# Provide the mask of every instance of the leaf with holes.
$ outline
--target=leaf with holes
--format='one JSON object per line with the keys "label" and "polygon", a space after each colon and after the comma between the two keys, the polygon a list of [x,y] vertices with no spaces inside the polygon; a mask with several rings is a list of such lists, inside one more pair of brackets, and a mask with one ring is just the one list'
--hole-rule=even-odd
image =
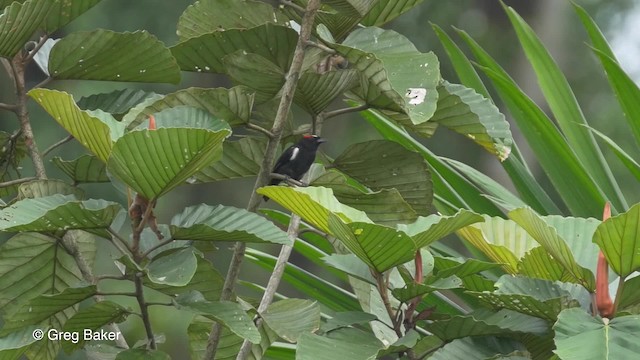
{"label": "leaf with holes", "polygon": [[154,36],[145,31],[119,33],[108,30],[101,29],[88,32],[77,32],[67,35],[52,48],[50,55],[48,68],[52,77],[56,79],[104,80],[111,81],[176,83],[180,82],[180,69],[168,48]]}

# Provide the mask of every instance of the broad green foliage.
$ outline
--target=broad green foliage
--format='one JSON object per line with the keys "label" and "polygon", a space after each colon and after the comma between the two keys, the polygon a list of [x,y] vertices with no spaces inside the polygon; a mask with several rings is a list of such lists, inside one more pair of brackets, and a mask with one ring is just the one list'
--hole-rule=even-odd
{"label": "broad green foliage", "polygon": [[[167,45],[145,30],[121,33],[97,28],[79,32],[56,31],[101,2],[97,0],[0,0],[0,57],[11,63],[10,83],[18,98],[0,96],[0,109],[18,115],[20,127],[0,134],[0,195],[0,231],[14,234],[0,246],[0,359],[54,359],[61,356],[120,359],[170,359],[156,344],[163,341],[157,307],[170,308],[189,324],[171,331],[186,331],[191,358],[203,359],[217,340],[215,359],[235,359],[243,348],[250,360],[497,359],[630,359],[638,356],[640,259],[637,241],[640,205],[628,205],[593,135],[601,138],[639,179],[638,157],[590,126],[566,79],[536,34],[512,8],[503,7],[532,67],[557,126],[472,36],[458,29],[456,39],[440,26],[432,25],[448,59],[382,26],[420,4],[422,0],[323,0],[305,44],[299,43],[299,29],[308,0],[294,0],[278,7],[258,0],[199,0],[184,9],[175,26],[179,41]],[[285,181],[268,187],[267,173],[280,152],[304,133],[318,132],[335,117],[358,111],[383,139],[332,145],[343,152],[320,154],[302,183]],[[575,9],[593,43],[592,48],[620,104],[635,140],[640,143],[640,91],[621,67],[595,22],[576,4]],[[193,184],[213,190],[215,181],[258,177],[252,199],[266,197],[286,211],[257,208],[251,200],[247,210],[222,204],[194,204],[188,197],[166,201],[178,186]],[[468,164],[438,156],[422,140],[437,134],[439,125],[450,129],[501,163],[513,184],[503,184]],[[125,320],[127,350],[117,342],[32,339],[34,329],[74,332],[118,330]],[[34,146],[41,135],[22,100],[33,101],[70,135],[45,151]],[[68,92],[44,88],[48,82],[62,80],[120,82],[119,86],[79,98]],[[514,140],[505,115],[507,110],[555,189],[541,186]],[[189,82],[203,72],[224,76],[229,87],[195,87]],[[87,152],[72,157],[61,151],[49,161],[49,152],[76,140]],[[180,84],[182,71],[192,72],[179,87],[138,88],[125,82]],[[127,195],[118,200],[91,199],[112,186]],[[442,78],[441,63],[451,61],[460,84]],[[614,216],[600,222],[604,201],[611,201]],[[217,247],[226,247],[236,242],[230,267],[226,252],[214,253]],[[600,251],[613,271],[609,277],[597,263]],[[47,80],[32,88],[21,86],[44,74]],[[65,180],[52,179],[54,166],[65,175]],[[167,337],[167,347],[175,355],[175,339]],[[301,62],[293,62],[296,49],[305,53]],[[279,275],[288,286],[273,289]],[[468,45],[474,58],[468,57],[460,44]],[[271,274],[269,285],[262,278],[261,270]],[[608,287],[620,298],[605,298]],[[293,80],[292,94],[282,85]],[[251,266],[240,269],[243,256]],[[31,75],[32,61],[41,68]],[[291,287],[301,298],[289,298]],[[294,75],[289,69],[303,63]],[[52,32],[64,37],[50,40]],[[477,70],[488,76],[485,84]],[[291,100],[297,111],[285,106]]]}

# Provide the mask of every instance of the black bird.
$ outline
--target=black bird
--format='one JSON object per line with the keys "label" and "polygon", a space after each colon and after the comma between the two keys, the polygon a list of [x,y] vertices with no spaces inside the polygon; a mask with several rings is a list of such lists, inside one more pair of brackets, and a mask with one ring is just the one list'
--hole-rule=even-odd
{"label": "black bird", "polygon": [[[295,180],[299,181],[310,168],[315,159],[316,153],[320,144],[327,141],[315,135],[305,135],[299,142],[291,146],[284,151],[277,160],[272,172],[283,175]],[[282,180],[273,178],[269,185],[278,185]],[[268,197],[264,195],[264,200],[267,201]]]}

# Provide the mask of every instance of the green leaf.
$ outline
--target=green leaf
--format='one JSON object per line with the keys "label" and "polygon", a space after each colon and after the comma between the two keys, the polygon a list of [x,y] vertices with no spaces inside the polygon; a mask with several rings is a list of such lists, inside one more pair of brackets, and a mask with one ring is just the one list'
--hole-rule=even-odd
{"label": "green leaf", "polygon": [[593,241],[600,247],[612,269],[621,277],[625,277],[634,272],[640,269],[640,236],[640,204],[636,204],[626,212],[605,221],[598,226],[593,237]]}
{"label": "green leaf", "polygon": [[473,258],[467,259],[459,259],[435,256],[434,258],[435,264],[435,270],[434,275],[440,278],[446,278],[454,275],[462,278],[499,267],[499,264],[482,261]]}
{"label": "green leaf", "polygon": [[69,161],[64,160],[59,157],[53,157],[52,162],[76,183],[87,183],[108,182],[110,181],[107,175],[105,162],[103,162],[95,156],[91,155],[84,155],[76,159]]}
{"label": "green leaf", "polygon": [[272,23],[280,25],[287,25],[288,19],[270,5],[262,2],[250,0],[203,0],[190,5],[183,13],[178,21],[177,28],[177,33],[181,40],[192,38],[209,33],[234,29],[247,29],[262,25],[266,23]]}
{"label": "green leaf", "polygon": [[578,359],[582,360],[611,359],[632,359],[640,352],[640,348],[635,336],[640,330],[640,316],[623,316],[607,321],[598,317],[594,318],[581,309],[566,309],[558,316],[558,320],[553,327],[555,334],[555,343],[557,348],[554,352],[564,360]]}
{"label": "green leaf", "polygon": [[325,3],[327,4],[334,10],[345,15],[356,16],[362,16],[366,14],[377,1],[375,0],[326,0]]}
{"label": "green leaf", "polygon": [[335,214],[348,221],[357,221],[369,223],[372,221],[365,214],[365,213],[340,203],[335,198],[331,189],[320,187],[308,187],[296,188],[281,186],[269,186],[258,189],[259,194],[267,196],[289,210],[299,215],[306,221],[322,231],[326,232],[330,232],[329,225],[329,216]]}
{"label": "green leaf", "polygon": [[67,287],[76,285],[81,280],[81,275],[72,256],[67,253],[56,239],[38,233],[20,233],[7,240],[0,248],[0,308],[6,314],[10,314],[33,298],[45,293],[55,293],[63,291]]}
{"label": "green leaf", "polygon": [[357,329],[347,328],[333,331],[325,336],[321,336],[310,333],[304,333],[299,339],[296,354],[296,360],[333,360],[337,359],[368,360],[374,358],[378,351],[384,346],[373,335]]}
{"label": "green leaf", "polygon": [[292,28],[267,23],[250,29],[233,29],[225,31],[216,31],[185,40],[172,47],[171,51],[175,57],[181,69],[185,71],[224,73],[225,69],[223,62],[224,57],[238,50],[242,50],[262,56],[277,65],[280,69],[285,70],[289,67],[297,41],[298,35]]}
{"label": "green leaf", "polygon": [[148,104],[144,104],[144,108],[140,109],[134,109],[125,116],[123,120],[128,128],[132,128],[144,122],[149,116],[167,109],[183,106],[187,106],[205,110],[219,119],[226,121],[229,125],[233,126],[247,122],[250,116],[253,103],[253,95],[246,87],[239,86],[228,89],[226,88],[198,88],[194,87],[180,90],[166,95]]}
{"label": "green leaf", "polygon": [[103,93],[82,97],[77,103],[78,107],[84,110],[94,110],[98,109],[110,113],[115,116],[121,116],[128,112],[132,108],[146,100],[149,97],[156,94],[137,89],[127,88],[120,90],[116,90],[109,93]]}
{"label": "green leaf", "polygon": [[225,241],[268,242],[291,246],[291,241],[286,234],[272,223],[259,215],[237,208],[221,205],[213,206],[203,204],[189,207],[172,219],[170,228],[173,237],[179,239],[209,241]]}
{"label": "green leaf", "polygon": [[439,93],[436,111],[430,121],[435,122],[469,138],[480,145],[503,161],[510,155],[513,139],[509,128],[509,124],[496,106],[489,100],[480,95],[473,90],[464,86],[443,81],[438,88]]}
{"label": "green leaf", "polygon": [[419,154],[408,150],[396,143],[385,140],[376,140],[352,145],[334,160],[334,166],[338,169],[374,191],[378,191],[384,189],[395,188],[419,215],[427,215],[430,211],[430,206],[432,202],[432,193],[431,176],[428,165]]}
{"label": "green leaf", "polygon": [[51,116],[83,145],[96,155],[101,160],[106,162],[113,146],[113,141],[123,135],[124,127],[110,115],[99,110],[93,111],[88,111],[82,110],[78,107],[70,94],[60,91],[44,89],[32,89],[28,94],[48,112]]}
{"label": "green leaf", "polygon": [[389,22],[420,4],[424,0],[377,0],[375,4],[361,21],[362,24],[366,26],[381,26]]}
{"label": "green leaf", "polygon": [[403,231],[413,238],[418,248],[425,247],[442,238],[454,232],[464,228],[472,224],[484,221],[483,217],[470,211],[462,209],[452,216],[446,216],[430,215],[426,217],[419,217],[416,222],[409,224],[399,224],[397,228]]}
{"label": "green leaf", "polygon": [[593,273],[589,270],[579,265],[576,261],[567,243],[560,235],[556,229],[548,224],[538,215],[529,208],[522,208],[510,212],[508,216],[528,232],[530,236],[543,246],[556,261],[562,265],[573,277],[573,282],[579,283],[592,292],[595,287],[595,281]]}
{"label": "green leaf", "polygon": [[315,301],[298,299],[286,299],[272,303],[266,310],[260,314],[269,327],[283,339],[290,342],[295,343],[304,333],[312,333],[320,328],[320,308]]}
{"label": "green leaf", "polygon": [[374,107],[398,112],[402,111],[409,116],[410,122],[416,125],[426,122],[432,117],[436,109],[436,102],[438,95],[436,88],[440,80],[439,64],[436,56],[432,53],[420,53],[408,39],[393,31],[376,28],[355,29],[342,44],[331,44],[333,48],[348,60],[350,64],[361,72],[366,82],[361,84],[362,88],[356,92],[358,96]]}
{"label": "green leaf", "polygon": [[152,262],[148,265],[148,276],[151,281],[158,284],[164,284],[172,286],[185,286],[190,282],[196,272],[197,264],[197,260],[193,248],[188,247],[163,256],[154,258]]}
{"label": "green leaf", "polygon": [[226,72],[234,83],[249,87],[256,91],[256,103],[263,103],[275,97],[282,87],[285,82],[285,71],[281,69],[270,60],[258,54],[248,53],[243,50],[238,50],[224,57],[223,62]]}
{"label": "green leaf", "polygon": [[524,360],[529,358],[523,357],[512,358],[507,356],[517,349],[521,349],[523,345],[502,337],[498,342],[495,337],[468,337],[463,339],[457,339],[441,347],[428,358],[431,360],[488,360],[502,359],[513,360]]}
{"label": "green leaf", "polygon": [[[35,326],[28,326],[21,330],[15,331],[0,339],[0,355],[3,360],[8,359],[19,359],[24,351],[26,350],[25,347],[37,341],[33,336],[33,331],[39,328]],[[13,352],[17,355],[14,357],[10,356]]]}
{"label": "green leaf", "polygon": [[[587,122],[571,89],[563,73],[547,51],[542,43],[530,27],[512,8],[505,6],[505,10],[514,28],[527,57],[534,69],[541,89],[552,112],[567,141],[584,167],[617,209],[627,209],[624,198],[592,134],[585,127]],[[602,205],[601,201],[598,205]]]}
{"label": "green leaf", "polygon": [[591,131],[601,139],[605,141],[605,142],[619,159],[635,177],[636,179],[640,181],[640,164],[639,164],[613,140],[602,133],[592,128],[591,127]]}
{"label": "green leaf", "polygon": [[456,276],[452,276],[448,278],[436,279],[426,284],[409,283],[403,287],[394,289],[392,291],[393,296],[401,302],[409,302],[411,299],[431,293],[435,291],[462,288],[462,282],[460,278]]}
{"label": "green leaf", "polygon": [[364,324],[368,324],[369,322],[377,320],[377,318],[375,315],[364,312],[358,311],[350,311],[346,312],[340,312],[336,313],[322,325],[322,329],[325,333],[336,329],[345,327],[349,327],[353,325]]}
{"label": "green leaf", "polygon": [[116,355],[115,360],[170,360],[171,358],[168,354],[162,351],[139,348],[130,349],[120,352]]}
{"label": "green leaf", "polygon": [[635,306],[640,303],[640,277],[637,276],[629,279],[626,279],[622,293],[618,305],[618,310],[624,310],[630,307]]}
{"label": "green leaf", "polygon": [[481,69],[491,80],[498,93],[530,146],[536,155],[537,159],[571,212],[577,216],[595,216],[601,213],[604,198],[600,190],[587,171],[581,164],[574,152],[552,121],[517,85],[501,67],[466,33],[462,31],[458,31],[473,51],[478,62],[482,65]]}
{"label": "green leaf", "polygon": [[72,229],[84,229],[101,233],[100,229],[108,227],[122,208],[118,203],[92,199],[84,201],[76,200],[73,195],[65,195],[57,194],[50,196],[21,200],[4,209],[0,210],[0,230],[13,232],[20,231],[30,231],[51,232]]}
{"label": "green leaf", "polygon": [[375,284],[375,280],[372,276],[369,266],[355,255],[353,254],[332,254],[322,258],[322,260],[328,265],[349,275],[371,284]]}
{"label": "green leaf", "polygon": [[41,27],[43,22],[53,7],[53,2],[49,0],[29,0],[22,3],[16,1],[6,8],[0,16],[0,56],[10,59],[22,49],[26,42],[30,39],[37,29]]}
{"label": "green leaf", "polygon": [[463,238],[485,254],[488,257],[495,262],[503,265],[504,270],[512,274],[517,273],[517,267],[518,259],[522,258],[528,251],[538,245],[536,241],[522,228],[515,222],[511,220],[507,220],[497,217],[491,217],[485,216],[483,222],[462,229],[458,232]]}
{"label": "green leaf", "polygon": [[236,303],[226,301],[214,302],[207,301],[201,298],[201,294],[197,293],[189,293],[178,297],[174,300],[179,304],[181,309],[193,312],[210,318],[220,323],[239,336],[255,344],[260,342],[261,336],[251,319],[243,309],[241,305]]}
{"label": "green leaf", "polygon": [[48,1],[52,2],[52,6],[43,25],[46,32],[50,34],[66,25],[100,2],[102,0],[76,0],[72,1]]}
{"label": "green leaf", "polygon": [[182,183],[205,166],[220,158],[224,139],[231,133],[225,129],[217,131],[201,128],[160,128],[156,130],[139,130],[130,132],[120,138],[115,144],[107,165],[111,173],[143,196],[148,199],[154,199],[168,192]]}
{"label": "green leaf", "polygon": [[267,142],[263,137],[248,136],[235,141],[226,141],[223,145],[223,154],[222,159],[202,169],[200,172],[196,173],[192,179],[194,183],[212,182],[214,181],[239,178],[256,176],[259,172]]}
{"label": "green leaf", "polygon": [[48,68],[51,76],[57,79],[103,80],[111,81],[176,83],[180,82],[180,69],[168,48],[154,36],[145,31],[119,33],[108,30],[99,29],[89,32],[77,32],[67,35],[52,48],[50,55]]}
{"label": "green leaf", "polygon": [[435,321],[427,325],[426,329],[444,341],[448,341],[469,336],[489,336],[493,335],[502,336],[506,336],[512,334],[526,334],[530,333],[542,335],[548,332],[548,325],[546,321],[512,311],[506,310],[502,310],[495,313],[483,314],[482,313],[465,316],[455,316],[448,319]]}
{"label": "green leaf", "polygon": [[31,300],[14,313],[5,319],[5,323],[2,329],[1,334],[6,335],[14,331],[30,325],[36,325],[56,314],[89,298],[96,293],[96,285],[79,288],[68,288],[57,294],[49,294],[41,295]]}
{"label": "green leaf", "polygon": [[573,278],[571,274],[549,254],[544,247],[540,246],[532,249],[524,256],[518,264],[518,273],[532,278],[549,280],[554,281],[569,281]]}
{"label": "green leaf", "polygon": [[352,69],[345,70],[335,70],[326,72],[321,74],[310,71],[303,73],[300,77],[294,97],[294,101],[310,114],[318,114],[326,109],[333,101],[336,98],[352,88],[358,83],[359,76],[357,71]]}
{"label": "green leaf", "polygon": [[220,299],[220,295],[224,284],[224,278],[213,266],[209,261],[196,255],[197,265],[196,270],[188,284],[184,286],[176,286],[151,282],[145,278],[144,283],[145,286],[160,292],[166,295],[173,297],[177,294],[187,293],[193,291],[197,291],[201,293],[206,300],[213,301]]}
{"label": "green leaf", "polygon": [[[65,323],[63,331],[68,332],[75,332],[82,333],[87,329],[92,330],[97,330],[106,325],[113,323],[119,323],[125,320],[130,311],[115,303],[110,301],[101,301],[79,311]],[[77,342],[67,341],[62,341],[62,346],[65,352],[69,353],[82,348],[85,343],[84,336],[80,336]],[[118,336],[122,337],[124,335],[120,334]]]}
{"label": "green leaf", "polygon": [[49,179],[51,180],[35,180],[23,183],[18,186],[18,193],[17,200],[21,200],[29,198],[36,198],[59,194],[64,195],[73,195],[77,200],[81,200],[85,199],[85,194],[83,190],[77,187],[72,186],[61,180]]}

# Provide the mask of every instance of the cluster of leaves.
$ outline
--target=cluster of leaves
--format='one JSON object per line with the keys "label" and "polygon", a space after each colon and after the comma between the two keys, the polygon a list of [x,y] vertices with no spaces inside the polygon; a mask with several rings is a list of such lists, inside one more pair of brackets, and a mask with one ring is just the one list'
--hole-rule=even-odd
{"label": "cluster of leaves", "polygon": [[[326,0],[315,21],[312,45],[307,47],[293,102],[311,115],[312,125],[351,110],[327,111],[335,99],[343,97],[359,111],[386,139],[351,145],[339,156],[311,169],[311,187],[263,187],[257,191],[304,219],[303,228],[314,227],[294,241],[277,225],[290,222],[287,214],[267,209],[260,215],[224,205],[189,206],[166,223],[155,224],[153,206],[162,206],[162,197],[180,185],[255,176],[260,172],[273,120],[299,38],[289,20],[300,22],[306,1],[296,0],[281,9],[253,0],[202,0],[185,9],[176,27],[181,41],[169,48],[146,32],[121,33],[105,30],[73,33],[56,40],[46,37],[95,5],[99,0],[0,2],[0,52],[16,75],[33,58],[50,80],[98,80],[178,83],[181,71],[223,73],[236,85],[231,88],[186,88],[165,95],[129,89],[75,99],[69,93],[37,87],[18,95],[29,96],[91,153],[76,159],[52,159],[73,183],[43,178],[12,186],[14,197],[0,212],[0,230],[17,233],[0,247],[0,303],[4,324],[0,332],[0,354],[7,358],[55,358],[59,351],[80,351],[124,359],[169,356],[157,350],[147,309],[150,305],[174,307],[192,316],[188,331],[192,358],[204,357],[214,322],[223,326],[215,358],[234,359],[244,340],[251,342],[251,359],[368,359],[388,356],[443,359],[534,358],[626,358],[640,350],[628,346],[640,326],[635,310],[640,298],[630,277],[640,266],[635,240],[640,207],[628,207],[565,80],[532,31],[512,9],[505,8],[533,65],[562,133],[469,35],[460,32],[519,126],[563,200],[559,205],[538,185],[514,144],[505,117],[498,110],[469,60],[442,30],[435,27],[464,85],[442,80],[436,54],[420,52],[406,37],[381,27],[421,1],[367,0]],[[258,313],[248,298],[220,302],[224,279],[205,255],[204,242],[270,243],[292,247],[311,261],[330,270],[333,279],[319,278],[290,263],[283,278],[313,300],[282,298]],[[520,196],[466,165],[436,156],[411,136],[430,137],[440,124],[469,138],[501,160]],[[94,330],[123,321],[131,314],[141,315],[148,339],[128,350],[105,344],[32,339],[34,328],[70,331]],[[632,125],[637,117],[637,88],[620,68],[589,15],[577,8]],[[598,245],[620,280],[615,308],[620,316],[606,323],[592,313]],[[98,181],[135,190],[141,211],[129,211],[133,237],[121,228],[128,219],[121,203],[86,198],[79,185]],[[120,255],[114,261],[120,273],[92,275],[97,241],[110,241]],[[17,164],[33,141],[20,142],[24,124],[3,154],[3,164]],[[438,240],[456,232],[479,258],[466,260]],[[273,256],[248,247],[247,259],[271,271],[276,261]],[[135,292],[111,293],[102,290],[101,279],[116,279]],[[604,222],[585,217],[599,215],[606,199],[622,214]],[[140,309],[129,309],[111,299],[112,294],[136,297]],[[295,128],[289,119],[283,138],[285,144],[310,127]],[[37,30],[45,33],[33,51],[21,50]],[[163,294],[167,302],[147,303],[144,293]],[[638,165],[620,149],[613,149],[638,174]],[[231,133],[245,128],[262,130],[240,137]],[[352,291],[334,285],[339,280],[349,281]],[[575,217],[559,217],[565,205]],[[20,104],[8,108],[21,117]],[[243,281],[244,286],[260,289],[259,285]],[[5,181],[15,175],[4,171]]]}

